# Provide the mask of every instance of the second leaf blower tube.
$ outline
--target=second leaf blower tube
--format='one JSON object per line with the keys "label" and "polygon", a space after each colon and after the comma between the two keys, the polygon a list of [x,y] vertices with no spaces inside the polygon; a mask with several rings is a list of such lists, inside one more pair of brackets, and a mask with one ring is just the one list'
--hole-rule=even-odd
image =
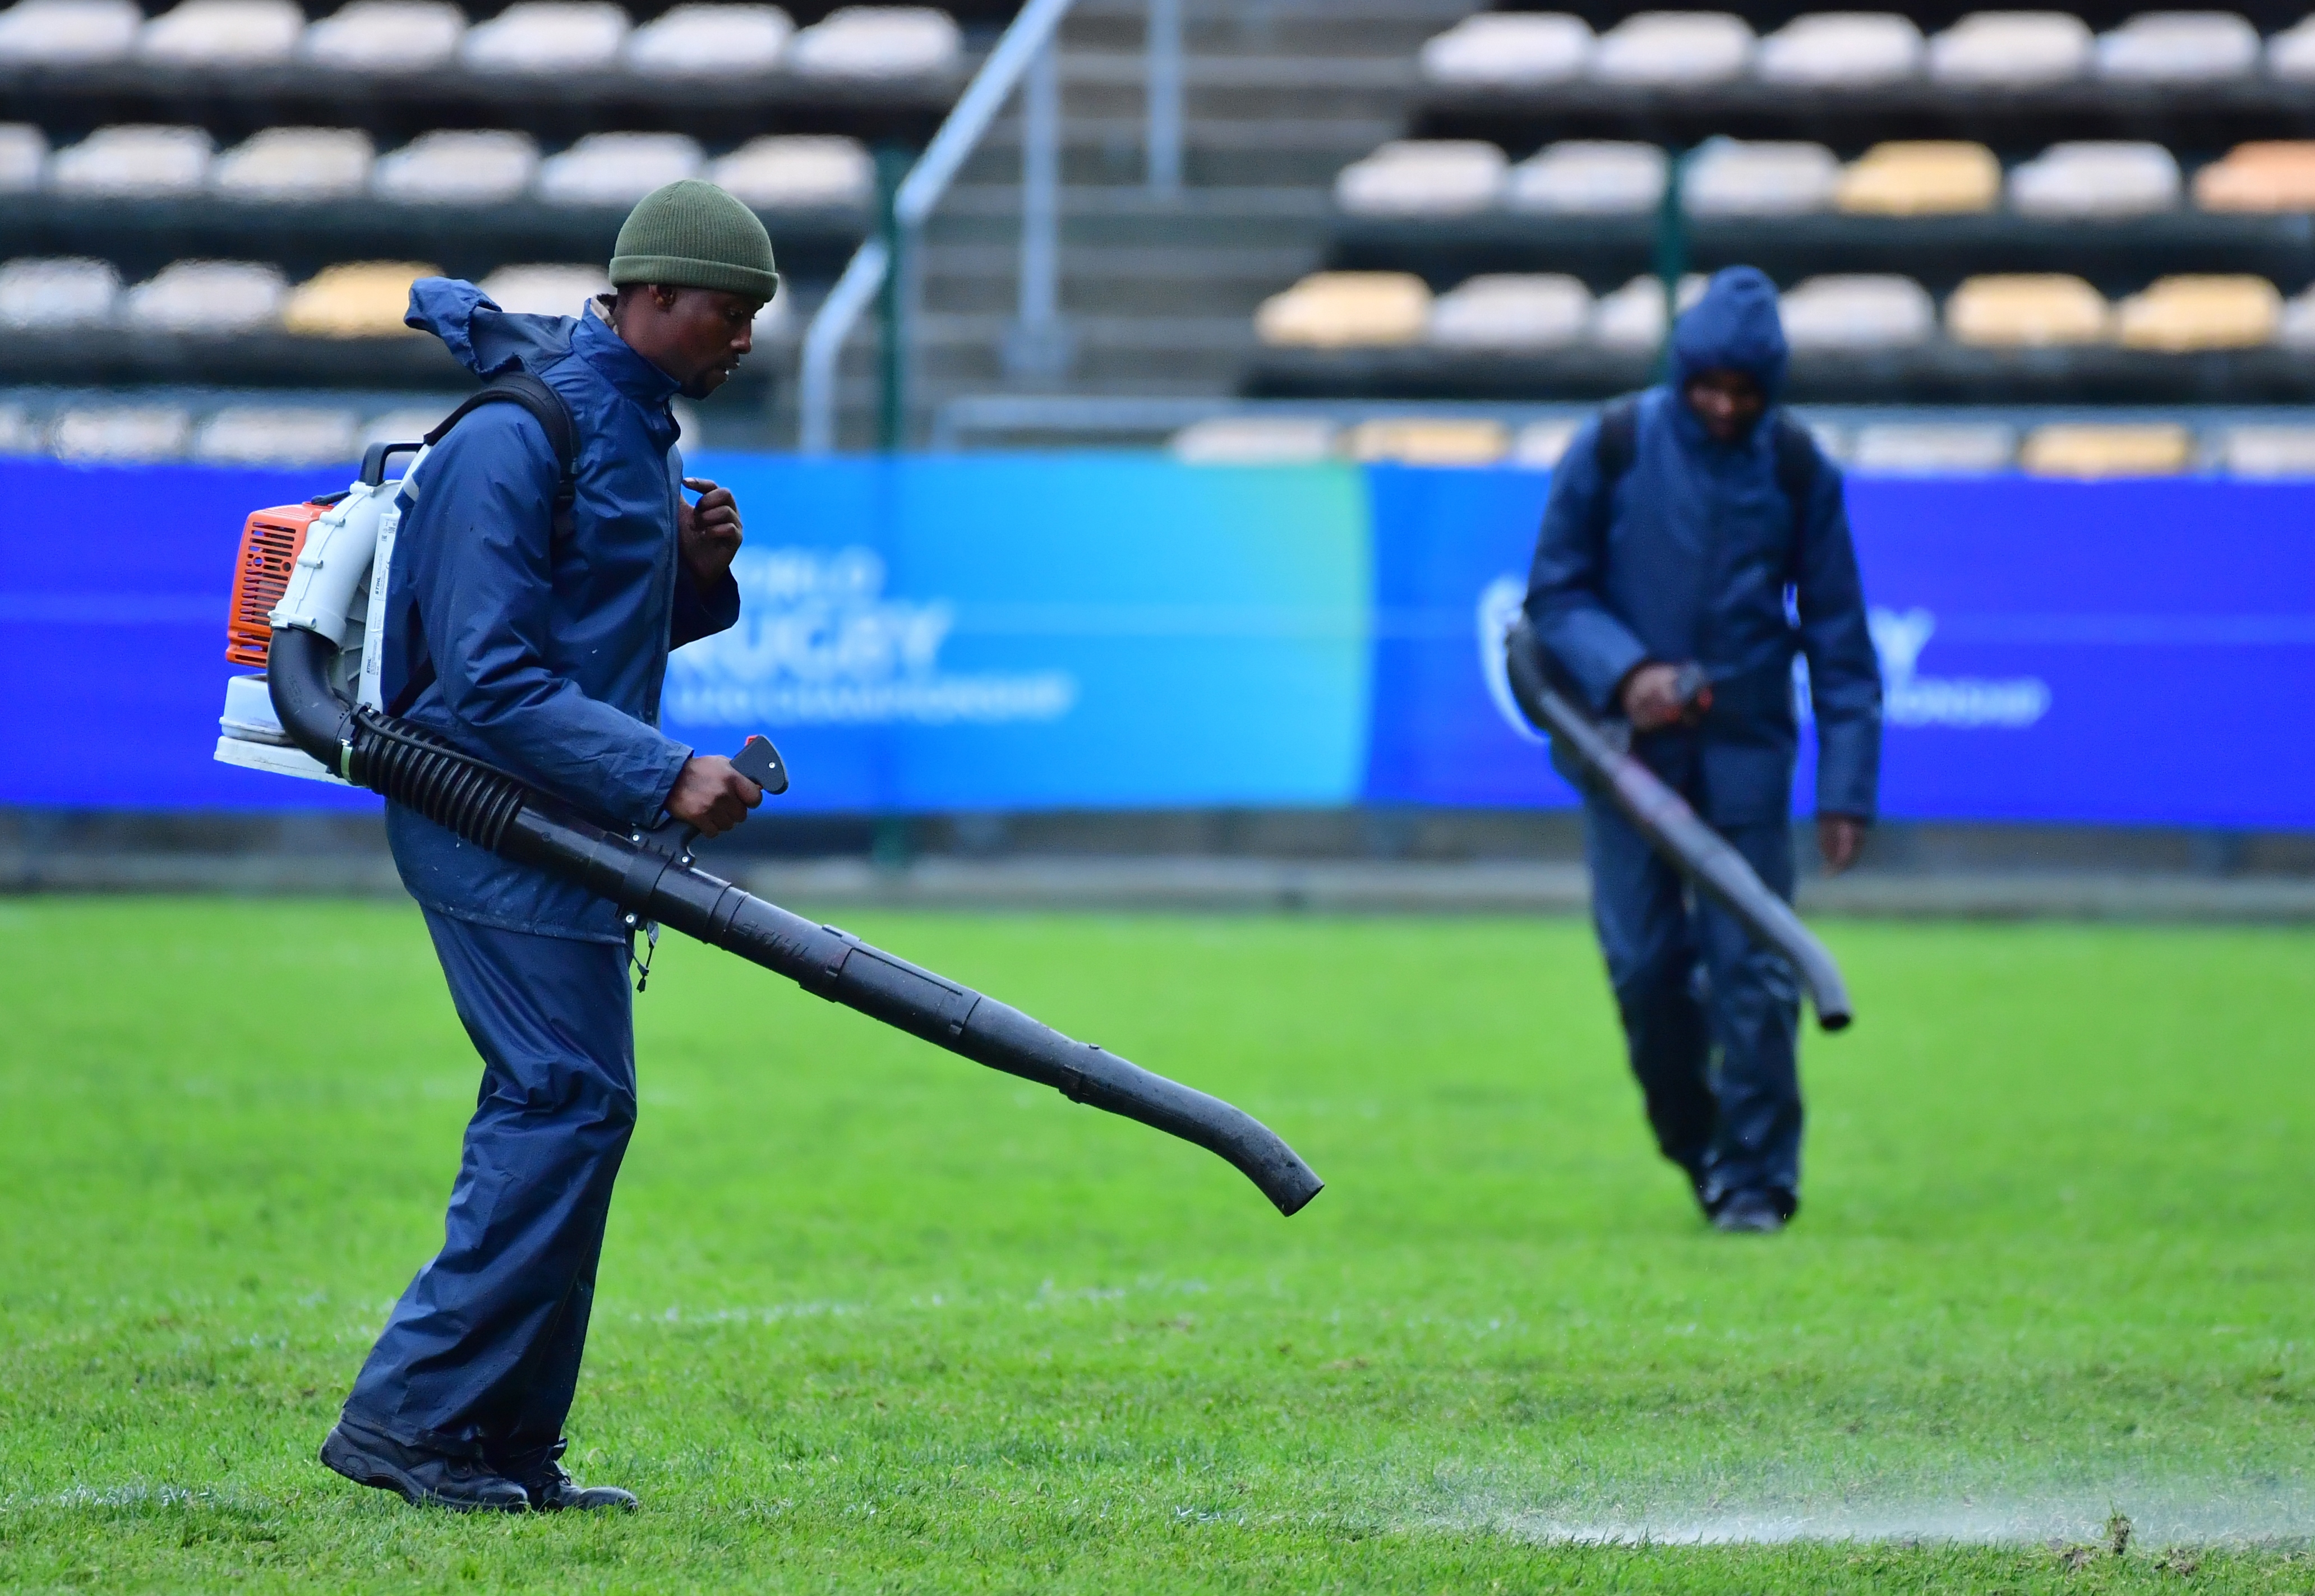
{"label": "second leaf blower tube", "polygon": [[1010,1006],[907,962],[830,927],[815,925],[690,864],[687,851],[663,851],[637,834],[608,830],[512,776],[455,749],[415,724],[346,703],[328,684],[336,645],[313,632],[285,626],[273,632],[268,665],[269,692],[283,729],[298,747],[347,781],[374,790],[494,854],[572,879],[633,913],[741,956],[818,994],[985,1066],[1055,1088],[1072,1100],[1119,1114],[1207,1148],[1245,1174],[1285,1216],[1297,1213],[1324,1184],[1281,1138],[1237,1107],[1140,1068],[1096,1046],[1076,1042]]}
{"label": "second leaf blower tube", "polygon": [[1853,1015],[1841,973],[1834,958],[1784,900],[1768,889],[1743,857],[1638,758],[1615,746],[1580,709],[1551,687],[1544,671],[1540,648],[1522,614],[1510,625],[1505,639],[1506,669],[1512,695],[1527,719],[1561,742],[1592,789],[1607,798],[1660,856],[1740,922],[1758,943],[1785,955],[1797,969],[1825,1032],[1847,1028]]}

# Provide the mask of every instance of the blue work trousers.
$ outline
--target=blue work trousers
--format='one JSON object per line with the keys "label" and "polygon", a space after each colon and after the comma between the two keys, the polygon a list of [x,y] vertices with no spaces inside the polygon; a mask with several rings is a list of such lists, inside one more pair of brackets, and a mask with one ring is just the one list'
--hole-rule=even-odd
{"label": "blue work trousers", "polygon": [[345,1405],[345,1421],[412,1447],[482,1459],[519,1478],[561,1453],[562,1426],[575,1392],[609,1201],[637,1111],[630,999],[625,947],[490,928],[429,911],[425,915],[455,1006],[485,1066],[475,1112],[468,1126],[440,1253],[420,1271],[395,1306]]}
{"label": "blue work trousers", "polygon": [[[1585,832],[1595,926],[1627,1037],[1629,1060],[1661,1151],[1690,1174],[1707,1208],[1737,1192],[1769,1193],[1788,1215],[1797,1203],[1803,1113],[1796,1063],[1799,986],[1787,960],[1756,944],[1737,920],[1686,884],[1612,807],[1595,798],[1585,804]],[[1795,864],[1790,827],[1780,822],[1719,829],[1768,886],[1788,902],[1794,889]]]}

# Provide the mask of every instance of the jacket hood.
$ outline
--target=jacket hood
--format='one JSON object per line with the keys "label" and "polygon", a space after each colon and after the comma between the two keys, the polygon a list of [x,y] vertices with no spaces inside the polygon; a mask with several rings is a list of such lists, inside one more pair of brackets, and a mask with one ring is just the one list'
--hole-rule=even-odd
{"label": "jacket hood", "polygon": [[1788,346],[1781,328],[1776,288],[1764,274],[1752,267],[1732,267],[1713,276],[1701,300],[1678,319],[1672,341],[1673,386],[1678,392],[1699,373],[1715,368],[1737,370],[1755,378],[1772,404],[1780,397],[1788,363]]}
{"label": "jacket hood", "polygon": [[504,312],[472,282],[445,278],[421,278],[412,283],[404,324],[439,338],[457,359],[478,377],[487,379],[518,368],[536,373],[569,351],[578,324],[577,318]]}

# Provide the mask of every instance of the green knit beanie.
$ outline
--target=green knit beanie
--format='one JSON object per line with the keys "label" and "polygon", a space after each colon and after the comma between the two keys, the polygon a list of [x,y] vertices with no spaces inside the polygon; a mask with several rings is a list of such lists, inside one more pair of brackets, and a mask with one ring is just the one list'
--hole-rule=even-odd
{"label": "green knit beanie", "polygon": [[693,178],[665,184],[639,201],[619,229],[608,270],[614,287],[641,284],[713,289],[768,301],[779,283],[770,239],[758,217],[740,200],[711,183]]}

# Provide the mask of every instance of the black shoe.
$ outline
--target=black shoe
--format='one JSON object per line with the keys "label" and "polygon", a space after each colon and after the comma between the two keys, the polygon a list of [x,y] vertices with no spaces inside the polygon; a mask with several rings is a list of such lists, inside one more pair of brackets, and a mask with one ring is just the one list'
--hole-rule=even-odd
{"label": "black shoe", "polygon": [[522,1485],[494,1471],[479,1461],[418,1450],[366,1432],[356,1437],[341,1422],[327,1436],[318,1454],[321,1463],[357,1484],[396,1492],[413,1505],[433,1504],[456,1511],[526,1512],[531,1505],[530,1496]]}
{"label": "black shoe", "polygon": [[530,1506],[538,1511],[634,1511],[639,1504],[636,1495],[621,1488],[607,1486],[580,1486],[557,1462],[548,1462],[542,1472],[528,1478],[526,1483]]}
{"label": "black shoe", "polygon": [[1781,1231],[1787,1221],[1787,1210],[1772,1193],[1744,1191],[1730,1193],[1720,1202],[1711,1217],[1715,1228],[1726,1233],[1772,1234]]}

